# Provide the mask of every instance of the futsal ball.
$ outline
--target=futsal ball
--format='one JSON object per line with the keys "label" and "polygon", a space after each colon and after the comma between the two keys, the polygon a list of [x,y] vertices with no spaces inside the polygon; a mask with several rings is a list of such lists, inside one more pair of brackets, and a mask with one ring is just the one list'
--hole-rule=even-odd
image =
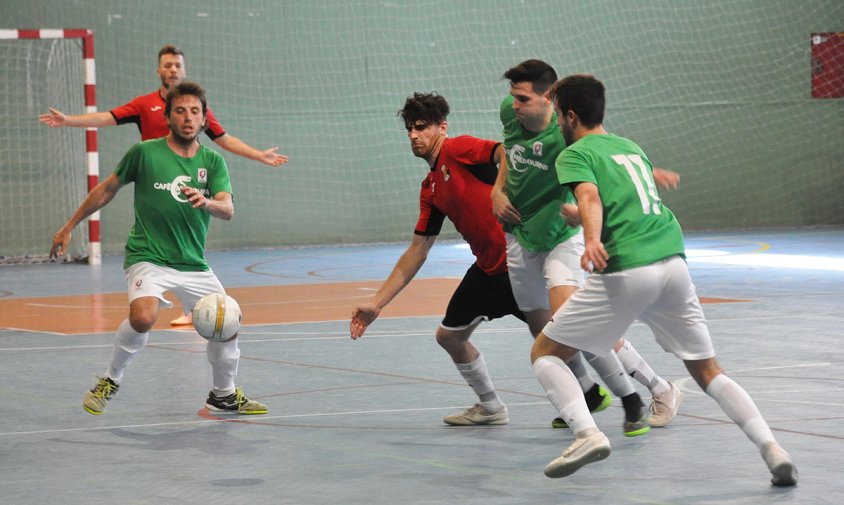
{"label": "futsal ball", "polygon": [[205,296],[198,301],[192,310],[193,325],[198,334],[209,341],[219,342],[231,339],[239,330],[242,316],[240,308],[234,298],[223,293],[213,293]]}

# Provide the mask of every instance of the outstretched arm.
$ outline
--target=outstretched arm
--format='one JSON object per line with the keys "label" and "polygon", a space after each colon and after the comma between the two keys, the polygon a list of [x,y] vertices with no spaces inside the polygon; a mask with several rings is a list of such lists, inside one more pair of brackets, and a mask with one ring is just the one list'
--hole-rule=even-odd
{"label": "outstretched arm", "polygon": [[112,173],[111,175],[95,187],[87,196],[75,213],[62,227],[54,236],[49,256],[51,258],[65,254],[71,239],[71,231],[82,221],[109,203],[122,186],[116,174]]}
{"label": "outstretched arm", "polygon": [[507,184],[506,180],[508,171],[507,159],[505,150],[503,145],[499,145],[496,154],[495,160],[499,165],[498,173],[491,192],[492,207],[494,216],[502,223],[515,224],[521,223],[521,218],[519,212],[511,203],[507,194]]}
{"label": "outstretched arm", "polygon": [[261,151],[247,144],[238,138],[228,133],[227,133],[213,140],[222,148],[237,155],[263,163],[270,166],[278,166],[288,162],[288,157],[276,152],[280,147],[275,147]]}
{"label": "outstretched arm", "polygon": [[50,127],[97,127],[116,126],[116,121],[110,112],[102,112],[88,113],[77,115],[67,115],[56,109],[50,107],[49,113],[40,115],[38,119],[40,122]]}
{"label": "outstretched arm", "polygon": [[587,271],[600,271],[606,268],[608,255],[601,240],[603,212],[602,202],[596,185],[588,182],[581,182],[576,187],[574,192],[578,202],[578,211],[583,224],[585,246],[584,253],[581,259],[581,267]]}
{"label": "outstretched arm", "polygon": [[353,312],[350,327],[350,332],[352,339],[358,339],[363,335],[367,328],[378,316],[383,308],[394,299],[413,278],[427,259],[428,253],[436,240],[437,236],[430,236],[414,235],[412,242],[396,263],[391,273],[374,296],[370,302],[358,305]]}

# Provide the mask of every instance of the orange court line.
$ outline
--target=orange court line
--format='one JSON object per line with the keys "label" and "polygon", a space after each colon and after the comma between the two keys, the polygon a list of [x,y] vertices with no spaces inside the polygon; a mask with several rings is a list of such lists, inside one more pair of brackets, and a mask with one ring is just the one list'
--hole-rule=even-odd
{"label": "orange court line", "polygon": [[[350,319],[356,305],[369,300],[383,281],[358,282],[228,288],[227,292],[237,300],[243,312],[243,325],[248,325],[330,321]],[[23,330],[69,334],[80,334],[113,332],[127,316],[127,294],[123,293],[0,299],[0,328],[15,328]],[[381,312],[380,317],[438,316],[444,314],[448,301],[461,279],[435,278],[414,280]],[[170,329],[169,321],[181,315],[181,306],[177,303],[176,307],[169,309],[163,308],[153,329]],[[730,299],[701,297],[701,303],[723,303],[748,301]]]}

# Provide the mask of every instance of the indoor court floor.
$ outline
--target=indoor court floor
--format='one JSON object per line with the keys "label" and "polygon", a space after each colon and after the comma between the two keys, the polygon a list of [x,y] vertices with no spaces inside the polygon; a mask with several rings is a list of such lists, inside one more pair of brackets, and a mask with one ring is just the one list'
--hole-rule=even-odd
{"label": "indoor court floor", "polygon": [[387,275],[406,245],[298,248],[208,253],[211,266],[244,310],[238,385],[271,408],[267,416],[214,416],[202,407],[211,383],[203,342],[192,330],[172,330],[166,325],[180,310],[164,310],[147,346],[126,371],[120,390],[101,417],[84,412],[80,400],[109,362],[114,331],[127,312],[121,256],[106,256],[101,267],[67,264],[0,266],[0,361],[4,415],[0,417],[0,503],[15,504],[389,504],[839,504],[844,502],[844,228],[813,228],[796,230],[691,233],[686,236],[690,265],[724,371],[746,388],[801,471],[797,488],[771,488],[767,468],[752,443],[690,379],[680,361],[659,349],[645,325],[635,324],[627,335],[656,371],[685,390],[686,399],[674,423],[640,437],[624,438],[620,401],[594,417],[614,445],[612,456],[563,479],[548,479],[541,472],[573,439],[569,431],[549,427],[556,414],[534,376],[529,361],[530,338],[524,324],[512,317],[482,324],[473,337],[511,414],[508,426],[459,428],[443,425],[442,417],[471,405],[476,398],[433,337],[450,294],[473,259],[461,242],[437,243],[419,275],[357,342],[349,339],[349,317],[356,303],[367,300]]}

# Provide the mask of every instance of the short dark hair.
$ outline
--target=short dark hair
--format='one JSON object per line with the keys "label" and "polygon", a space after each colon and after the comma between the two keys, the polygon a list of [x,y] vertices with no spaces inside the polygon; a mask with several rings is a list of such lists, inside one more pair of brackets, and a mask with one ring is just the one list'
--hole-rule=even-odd
{"label": "short dark hair", "polygon": [[177,56],[182,56],[184,59],[184,54],[181,49],[174,45],[165,45],[158,51],[158,57],[159,63],[162,56],[166,54],[176,55]]}
{"label": "short dark hair", "polygon": [[165,102],[165,116],[169,117],[171,112],[172,104],[175,99],[182,96],[195,96],[201,101],[203,117],[207,115],[207,108],[206,93],[203,87],[197,83],[188,81],[183,81],[174,87],[167,95]]}
{"label": "short dark hair", "polygon": [[590,128],[602,124],[605,112],[606,101],[605,96],[605,88],[602,82],[593,76],[586,74],[578,74],[568,76],[555,83],[550,89],[549,94],[552,101],[563,115],[570,109],[576,114],[583,125]]}
{"label": "short dark hair", "polygon": [[430,124],[438,124],[445,121],[450,111],[449,106],[445,98],[435,92],[427,93],[415,92],[413,95],[407,98],[403,108],[397,113],[404,122],[406,127],[411,127],[415,124],[420,121]]}
{"label": "short dark hair", "polygon": [[504,73],[503,77],[513,83],[532,82],[535,93],[544,94],[548,89],[557,79],[557,75],[554,69],[547,63],[541,60],[535,59],[528,59],[509,69]]}

